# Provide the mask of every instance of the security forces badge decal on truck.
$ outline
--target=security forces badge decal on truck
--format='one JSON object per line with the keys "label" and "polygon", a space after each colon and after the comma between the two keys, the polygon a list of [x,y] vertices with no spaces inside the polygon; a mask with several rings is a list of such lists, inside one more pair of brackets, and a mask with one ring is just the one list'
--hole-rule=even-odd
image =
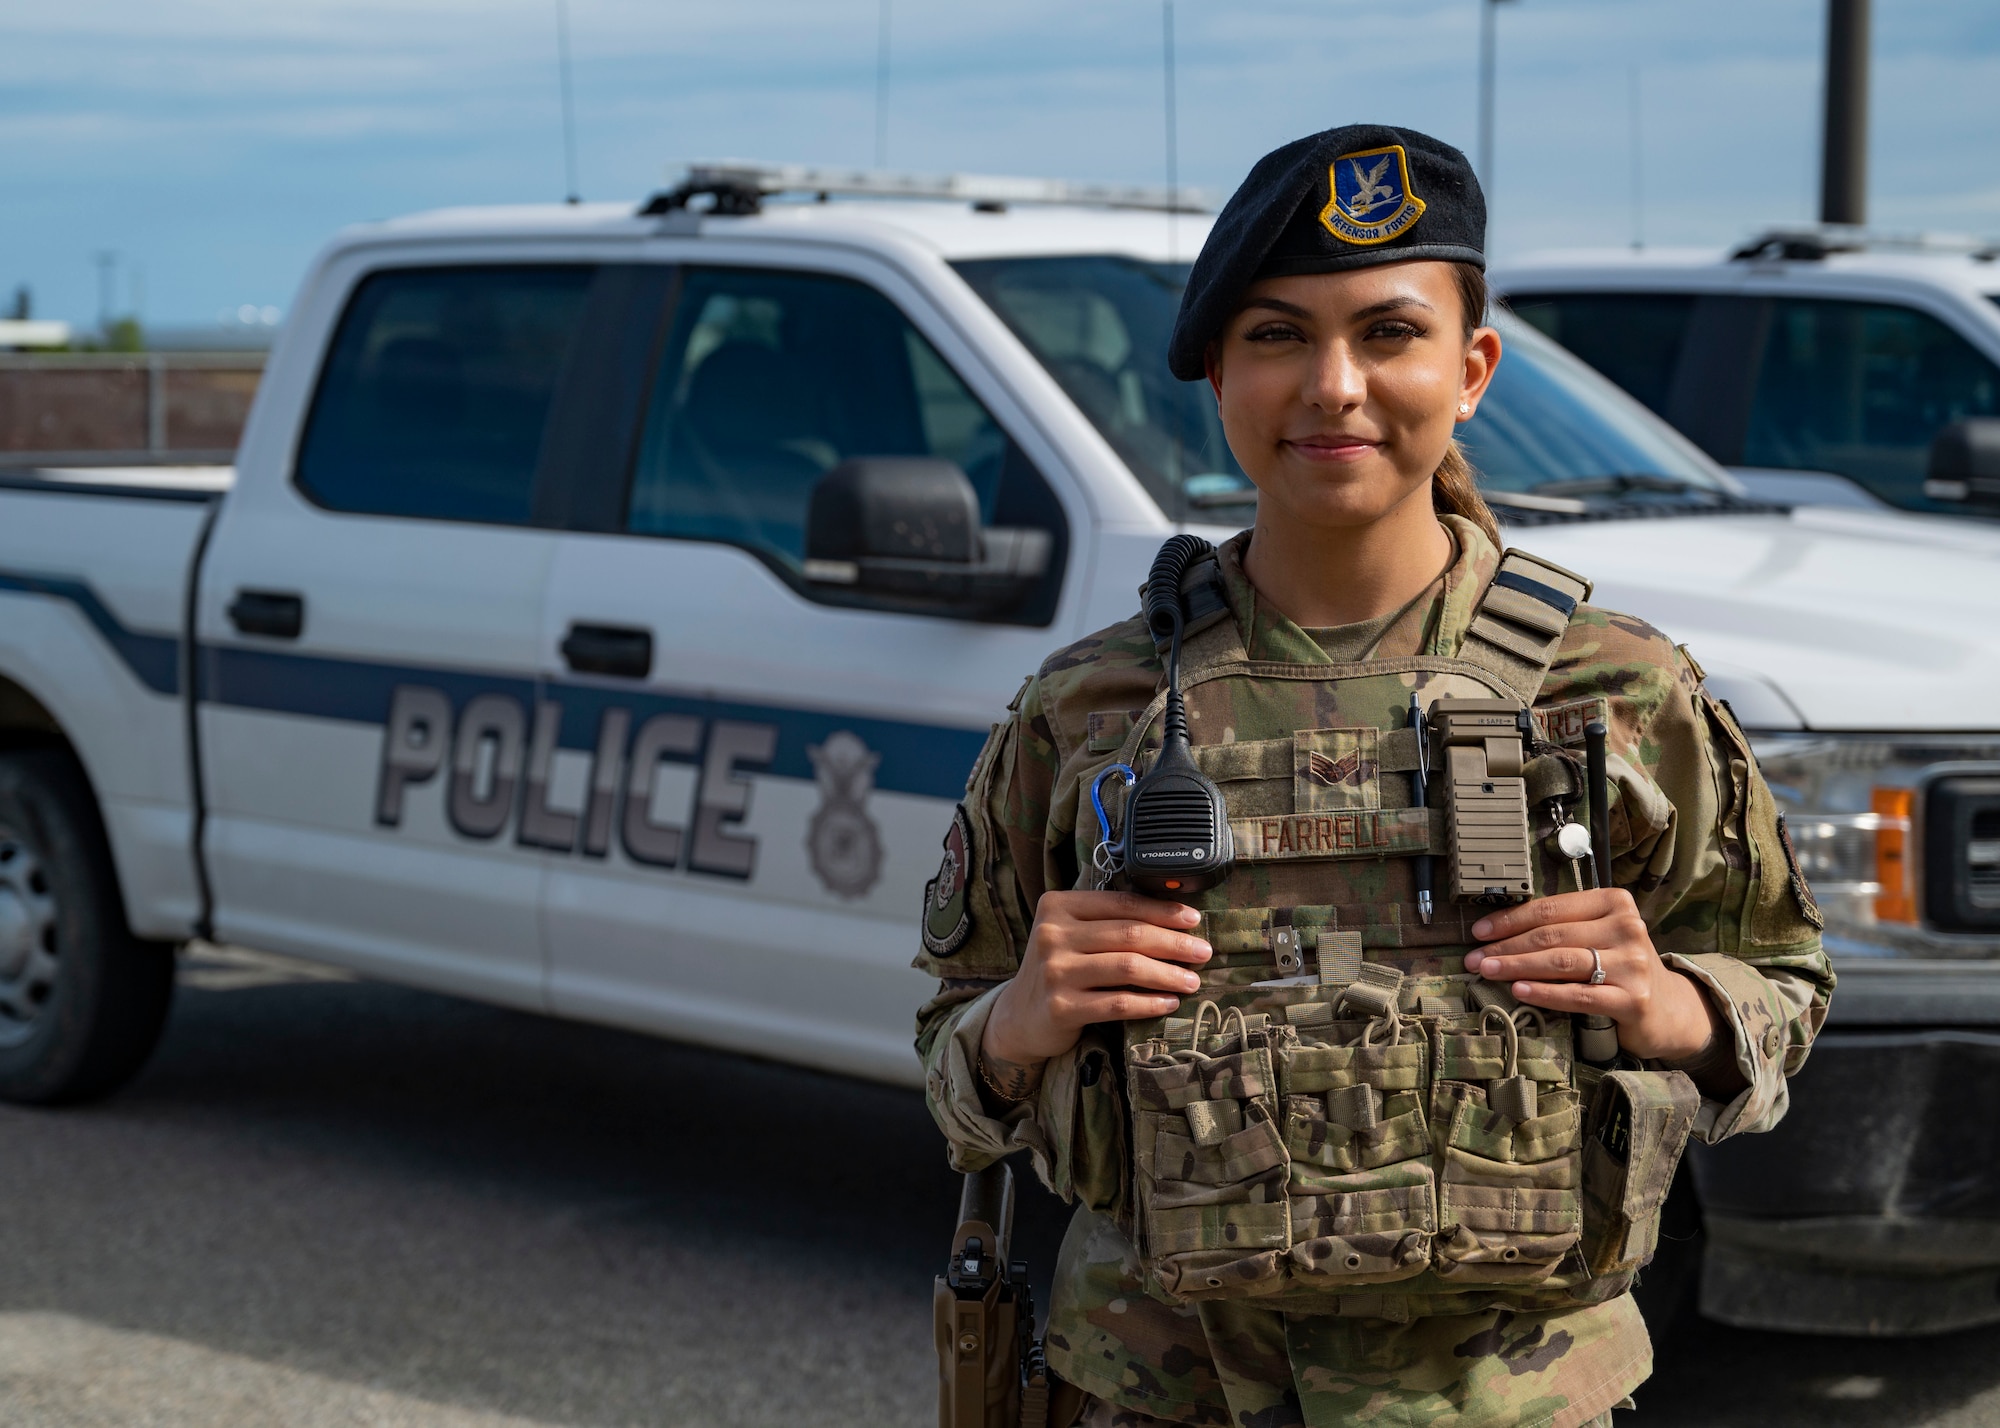
{"label": "security forces badge decal on truck", "polygon": [[830,734],[823,743],[807,748],[823,802],[809,822],[806,845],[814,871],[828,890],[845,899],[859,898],[872,889],[882,873],[883,853],[879,830],[865,808],[880,758],[855,733],[842,729]]}

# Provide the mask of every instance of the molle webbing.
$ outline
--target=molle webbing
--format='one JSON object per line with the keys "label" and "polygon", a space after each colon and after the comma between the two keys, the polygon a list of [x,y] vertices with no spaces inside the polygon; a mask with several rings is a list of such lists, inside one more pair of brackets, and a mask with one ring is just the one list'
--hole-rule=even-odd
{"label": "molle webbing", "polygon": [[[1258,779],[1282,779],[1292,777],[1296,743],[1294,737],[1288,737],[1196,746],[1195,754],[1202,771],[1219,783]],[[1414,728],[1383,730],[1377,737],[1377,766],[1382,773],[1408,773],[1418,768],[1418,741]]]}
{"label": "molle webbing", "polygon": [[1457,657],[1499,677],[1525,703],[1534,704],[1577,605],[1588,598],[1592,587],[1590,581],[1524,552],[1511,549],[1505,552],[1495,575],[1478,602]]}
{"label": "molle webbing", "polygon": [[1469,950],[1478,944],[1469,929],[1488,910],[1447,904],[1437,907],[1432,923],[1423,923],[1413,902],[1327,904],[1284,908],[1221,909],[1205,912],[1196,934],[1211,943],[1219,957],[1272,950],[1274,929],[1286,928],[1300,950],[1321,953],[1330,936],[1337,933],[1358,937],[1360,946],[1379,949],[1449,947]]}

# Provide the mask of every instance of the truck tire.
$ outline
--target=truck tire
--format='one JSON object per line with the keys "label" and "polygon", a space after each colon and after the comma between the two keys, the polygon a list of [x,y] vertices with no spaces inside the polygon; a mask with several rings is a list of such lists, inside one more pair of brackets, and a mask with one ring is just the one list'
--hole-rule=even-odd
{"label": "truck tire", "polygon": [[0,1100],[32,1104],[73,1102],[109,1093],[137,1073],[157,1043],[170,1001],[175,973],[172,948],[134,938],[127,926],[107,841],[91,790],[76,760],[63,749],[31,749],[0,754]]}

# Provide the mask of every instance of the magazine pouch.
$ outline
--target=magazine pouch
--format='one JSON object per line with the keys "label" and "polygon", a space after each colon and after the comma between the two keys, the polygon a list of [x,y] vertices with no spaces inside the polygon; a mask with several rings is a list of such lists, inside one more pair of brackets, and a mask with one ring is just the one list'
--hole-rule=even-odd
{"label": "magazine pouch", "polygon": [[1186,1032],[1133,1043],[1127,1053],[1140,1236],[1157,1285],[1173,1299],[1236,1298],[1274,1292],[1281,1286],[1291,1234],[1286,1190],[1288,1158],[1276,1119],[1277,1089],[1271,1042],[1290,1029],[1272,1029],[1265,1015],[1246,1016],[1239,1007],[1219,1015],[1214,1002],[1203,1002]]}
{"label": "magazine pouch", "polygon": [[1332,1002],[1287,1008],[1295,1038],[1278,1052],[1285,1146],[1288,1153],[1292,1240],[1288,1261],[1296,1289],[1335,1289],[1411,1278],[1429,1266],[1436,1219],[1435,1185],[1424,1093],[1430,1054],[1416,1021],[1399,1013],[1393,970],[1370,967],[1388,975],[1373,987],[1367,975]]}
{"label": "magazine pouch", "polygon": [[[1582,1218],[1579,1188],[1582,1143],[1580,1102],[1573,1087],[1569,1019],[1548,1028],[1536,1010],[1488,1005],[1476,1015],[1439,1019],[1433,1034],[1437,1070],[1431,1093],[1439,1176],[1439,1227],[1432,1264],[1440,1278],[1455,1284],[1521,1285],[1543,1281],[1581,1238]],[[1534,1034],[1522,1034],[1522,1021],[1534,1028]]]}

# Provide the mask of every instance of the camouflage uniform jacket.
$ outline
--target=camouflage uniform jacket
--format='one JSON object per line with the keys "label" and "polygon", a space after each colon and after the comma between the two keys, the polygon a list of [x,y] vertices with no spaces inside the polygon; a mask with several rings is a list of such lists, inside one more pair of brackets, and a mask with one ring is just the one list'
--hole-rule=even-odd
{"label": "camouflage uniform jacket", "polygon": [[[1025,1147],[1049,1188],[1080,1207],[1059,1267],[1048,1336],[1051,1364],[1067,1379],[1128,1408],[1184,1422],[1225,1422],[1265,1404],[1277,1422],[1334,1422],[1396,1402],[1411,1421],[1469,1427],[1581,1422],[1611,1406],[1645,1376],[1650,1360],[1643,1329],[1615,1280],[1580,1299],[1556,1287],[1454,1291],[1429,1275],[1384,1289],[1267,1306],[1248,1299],[1170,1305],[1145,1278],[1133,1240],[1132,1122],[1120,1086],[1126,1028],[1093,1027],[1074,1050],[1049,1062],[1037,1098],[996,1119],[980,1103],[975,1060],[993,995],[1018,966],[1041,892],[1083,886],[1096,830],[1088,776],[1113,756],[1164,678],[1151,638],[1136,617],[1058,651],[1024,687],[978,760],[925,906],[924,951],[915,965],[941,978],[940,992],[918,1016],[929,1101],[957,1169],[972,1169]],[[1664,959],[1707,991],[1728,1028],[1743,1089],[1727,1101],[1702,1101],[1692,1131],[1706,1143],[1775,1125],[1787,1106],[1786,1077],[1803,1064],[1833,986],[1813,907],[1743,733],[1703,687],[1693,659],[1640,620],[1578,604],[1533,703],[1552,739],[1585,711],[1608,721],[1612,756],[1613,880],[1632,892]],[[1445,517],[1459,549],[1436,597],[1401,616],[1379,640],[1380,655],[1456,656],[1502,554],[1470,523]],[[1241,569],[1242,536],[1223,547],[1220,564],[1242,649],[1254,661],[1332,667],[1312,637],[1260,602]]]}

